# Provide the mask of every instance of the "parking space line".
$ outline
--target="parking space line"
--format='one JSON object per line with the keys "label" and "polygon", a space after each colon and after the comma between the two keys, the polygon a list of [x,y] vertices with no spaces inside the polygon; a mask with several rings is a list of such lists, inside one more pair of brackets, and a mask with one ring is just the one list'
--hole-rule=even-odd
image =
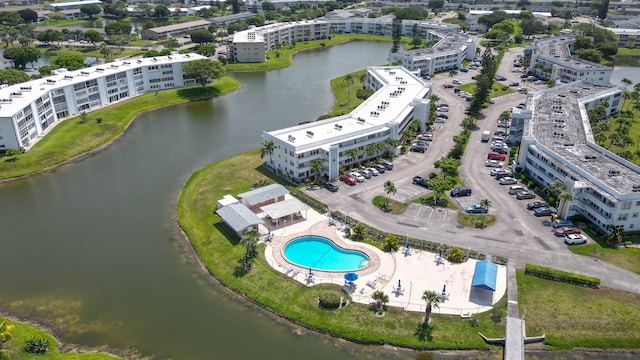
{"label": "parking space line", "polygon": [[431,219],[432,216],[434,211],[436,210],[433,208],[432,208],[428,218]]}
{"label": "parking space line", "polygon": [[419,216],[421,209],[422,211],[422,207],[423,206],[419,207],[417,212],[416,215],[417,216]]}

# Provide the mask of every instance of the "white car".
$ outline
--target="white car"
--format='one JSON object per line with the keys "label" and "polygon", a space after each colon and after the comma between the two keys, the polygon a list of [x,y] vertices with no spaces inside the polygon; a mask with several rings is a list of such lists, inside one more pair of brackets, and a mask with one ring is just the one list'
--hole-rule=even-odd
{"label": "white car", "polygon": [[462,85],[462,82],[461,81],[457,79],[453,79],[452,82],[452,84],[458,85]]}
{"label": "white car", "polygon": [[349,174],[357,180],[357,182],[363,182],[365,181],[365,177],[359,173],[355,172],[350,172]]}
{"label": "white car", "polygon": [[367,168],[367,169],[371,174],[373,176],[378,176],[379,174],[378,170],[374,168],[370,167],[371,168]]}
{"label": "white car", "polygon": [[517,183],[517,181],[515,178],[509,177],[504,177],[499,180],[500,185],[512,185]]}
{"label": "white car", "polygon": [[585,235],[581,234],[571,234],[566,236],[564,242],[569,245],[578,244],[586,244],[587,242],[587,238]]}
{"label": "white car", "polygon": [[496,160],[487,160],[485,164],[486,167],[501,167],[502,165],[503,164]]}

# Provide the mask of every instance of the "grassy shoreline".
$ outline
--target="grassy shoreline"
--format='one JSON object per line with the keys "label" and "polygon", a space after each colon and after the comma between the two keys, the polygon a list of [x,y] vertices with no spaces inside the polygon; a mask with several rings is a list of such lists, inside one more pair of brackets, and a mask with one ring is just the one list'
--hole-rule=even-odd
{"label": "grassy shoreline", "polygon": [[[138,115],[164,107],[213,97],[228,93],[237,89],[240,85],[238,81],[229,77],[223,77],[204,90],[200,87],[182,88],[161,91],[157,93],[149,92],[120,103],[98,109],[87,114],[87,119],[83,122],[80,116],[68,119],[59,123],[41,140],[26,153],[18,156],[15,161],[4,156],[0,158],[0,182],[13,180],[49,171],[63,164],[79,160],[95,152],[102,150],[123,134]],[[96,122],[98,118],[102,119],[101,123]]]}

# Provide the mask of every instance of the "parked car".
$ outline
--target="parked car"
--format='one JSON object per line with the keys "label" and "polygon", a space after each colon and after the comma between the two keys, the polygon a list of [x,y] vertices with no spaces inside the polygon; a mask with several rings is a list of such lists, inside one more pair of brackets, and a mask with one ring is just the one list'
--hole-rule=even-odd
{"label": "parked car", "polygon": [[507,79],[503,76],[496,76],[495,79],[497,81],[506,81]]}
{"label": "parked car", "polygon": [[509,84],[509,86],[514,87],[518,87],[520,85],[519,82],[513,82]]}
{"label": "parked car", "polygon": [[372,176],[378,176],[380,173],[377,169],[373,167],[370,167],[366,169],[371,173]]}
{"label": "parked car", "polygon": [[517,184],[517,180],[515,178],[511,177],[504,177],[499,179],[499,184],[502,185],[508,185]]}
{"label": "parked car", "polygon": [[572,221],[563,219],[557,219],[552,222],[552,227],[555,228],[559,228],[567,226],[574,226],[574,224]]}
{"label": "parked car", "polygon": [[365,181],[365,177],[359,173],[357,172],[351,172],[347,174],[353,177],[358,181],[356,182],[363,182]]}
{"label": "parked car", "polygon": [[517,200],[531,199],[535,198],[535,194],[532,193],[527,191],[522,191],[518,193],[517,194],[516,196]]}
{"label": "parked car", "polygon": [[488,167],[501,167],[502,165],[499,161],[495,160],[488,160],[485,162],[485,166]]}
{"label": "parked car", "polygon": [[377,164],[373,165],[373,168],[377,170],[380,174],[384,173],[386,171],[386,167],[384,165],[380,164]]}
{"label": "parked car", "polygon": [[419,142],[417,143],[412,145],[410,149],[410,151],[414,152],[418,152],[423,153],[427,150],[427,146],[424,144]]}
{"label": "parked car", "polygon": [[548,207],[548,204],[543,202],[538,201],[534,201],[527,204],[527,208],[528,210],[532,210],[543,207]]}
{"label": "parked car", "polygon": [[545,216],[549,216],[555,213],[551,208],[547,207],[539,207],[535,209],[534,210],[534,215],[537,217]]}
{"label": "parked car", "polygon": [[372,176],[371,172],[370,172],[366,169],[362,169],[357,172],[362,175],[365,179],[370,179]]}
{"label": "parked car", "polygon": [[470,196],[472,194],[472,190],[470,188],[466,187],[457,187],[459,188],[455,188],[449,192],[451,197]]}
{"label": "parked car", "polygon": [[581,232],[580,228],[569,226],[558,227],[553,233],[557,236],[565,236],[573,234],[580,234]]}
{"label": "parked car", "polygon": [[499,136],[505,137],[507,135],[506,131],[501,129],[497,129],[494,133],[494,135]]}
{"label": "parked car", "polygon": [[332,192],[337,192],[339,188],[337,184],[332,182],[328,182],[324,184],[324,187],[328,190]]}
{"label": "parked car", "polygon": [[495,176],[496,180],[501,180],[503,178],[509,177],[513,177],[513,175],[510,171],[506,170],[502,172],[501,172],[496,175]]}
{"label": "parked car", "polygon": [[570,234],[565,237],[564,241],[567,245],[582,244],[586,244],[587,242],[587,238],[585,235],[581,234]]}
{"label": "parked car", "polygon": [[378,163],[386,168],[386,170],[392,170],[393,168],[393,163],[391,161],[387,160],[383,160]]}
{"label": "parked car", "polygon": [[461,85],[462,83],[461,81],[457,79],[453,79],[452,82],[453,84],[457,85]]}
{"label": "parked car", "polygon": [[432,141],[433,139],[433,134],[431,133],[424,133],[419,136],[419,139],[426,141]]}
{"label": "parked car", "polygon": [[468,213],[488,213],[488,209],[487,207],[476,204],[465,207],[465,212]]}
{"label": "parked car", "polygon": [[462,72],[466,72],[465,73],[469,71],[469,69],[467,68],[463,68],[465,67],[458,69]]}
{"label": "parked car", "polygon": [[438,117],[445,118],[443,119],[448,119],[448,115],[444,114],[438,114]]}
{"label": "parked car", "polygon": [[506,159],[506,155],[495,152],[489,152],[487,158],[490,160],[494,160],[505,161]]}
{"label": "parked car", "polygon": [[415,176],[414,178],[413,176],[413,184],[419,185],[424,187],[428,189],[430,189],[430,186],[426,183],[426,179],[423,178],[419,176]]}
{"label": "parked car", "polygon": [[495,104],[495,100],[492,98],[491,97],[488,101],[489,104]]}
{"label": "parked car", "polygon": [[344,174],[340,175],[340,180],[347,184],[352,185],[356,185],[357,183],[357,179],[352,176],[348,174]]}
{"label": "parked car", "polygon": [[444,87],[447,88],[454,88],[454,85],[452,84],[445,84]]}
{"label": "parked car", "polygon": [[494,176],[494,177],[501,174],[509,174],[511,173],[507,170],[503,169],[492,169],[490,173],[490,176]]}

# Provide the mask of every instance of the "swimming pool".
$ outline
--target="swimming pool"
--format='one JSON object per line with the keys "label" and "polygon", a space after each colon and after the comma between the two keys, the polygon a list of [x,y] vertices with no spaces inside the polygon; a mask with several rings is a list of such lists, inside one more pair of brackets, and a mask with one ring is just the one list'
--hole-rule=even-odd
{"label": "swimming pool", "polygon": [[367,255],[359,251],[343,249],[337,246],[330,240],[326,238],[317,236],[302,236],[291,241],[284,247],[284,255],[286,259],[293,263],[302,267],[328,271],[352,271],[362,269],[368,264],[369,258]]}

